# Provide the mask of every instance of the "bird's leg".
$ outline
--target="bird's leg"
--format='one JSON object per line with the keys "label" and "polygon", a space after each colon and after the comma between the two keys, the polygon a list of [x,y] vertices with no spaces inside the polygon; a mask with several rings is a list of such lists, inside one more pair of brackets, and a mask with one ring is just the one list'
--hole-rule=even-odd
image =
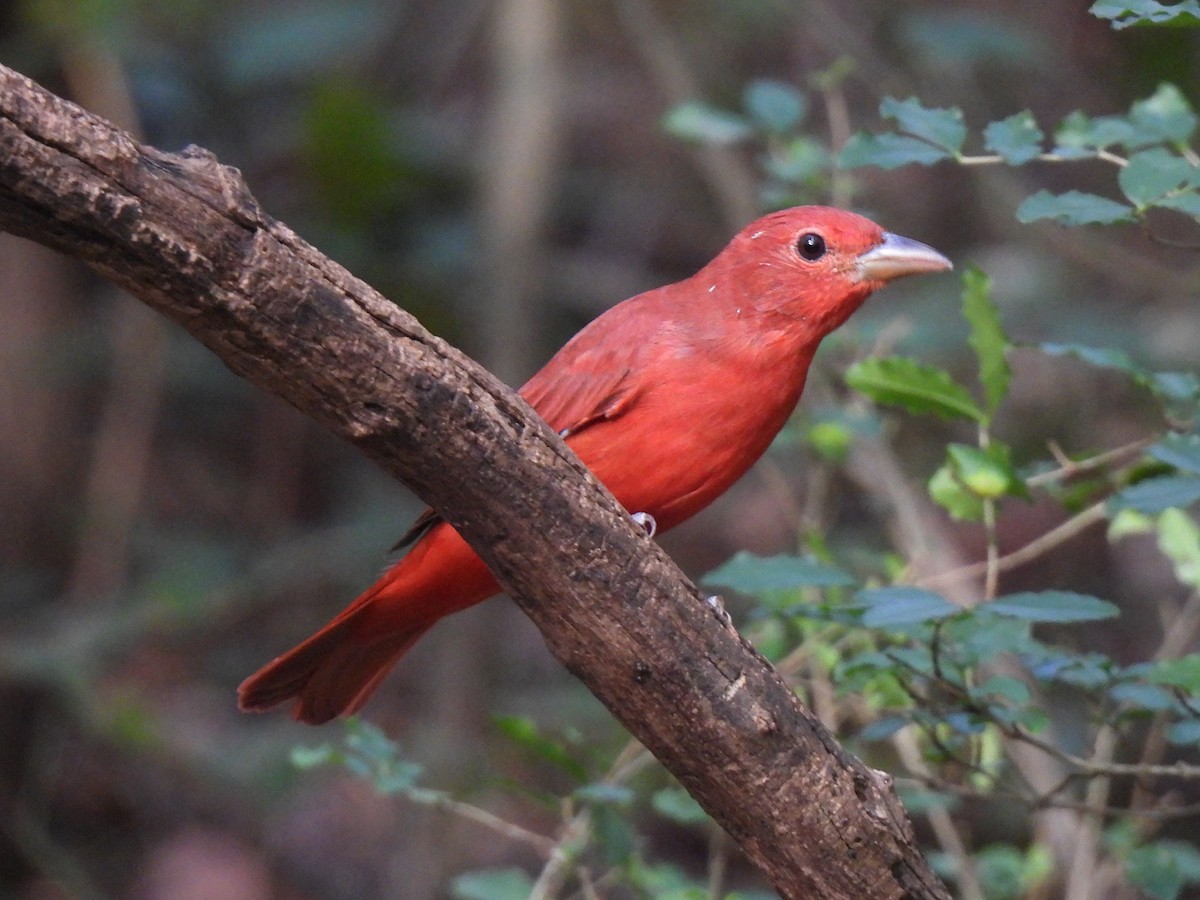
{"label": "bird's leg", "polygon": [[651,514],[643,512],[638,512],[631,515],[633,521],[644,529],[648,537],[653,538],[657,530],[657,523],[655,519]]}

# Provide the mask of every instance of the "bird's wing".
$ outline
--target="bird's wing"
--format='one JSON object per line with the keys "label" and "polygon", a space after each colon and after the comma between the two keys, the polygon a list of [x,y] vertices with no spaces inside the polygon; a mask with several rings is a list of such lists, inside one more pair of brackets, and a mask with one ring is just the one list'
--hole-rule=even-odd
{"label": "bird's wing", "polygon": [[[638,315],[602,316],[568,342],[547,364],[527,381],[519,393],[562,438],[569,438],[600,422],[615,419],[631,408],[638,396],[640,380],[635,377],[639,355],[645,344],[645,337],[635,326]],[[392,550],[398,550],[415,542],[443,519],[430,507],[421,514]]]}

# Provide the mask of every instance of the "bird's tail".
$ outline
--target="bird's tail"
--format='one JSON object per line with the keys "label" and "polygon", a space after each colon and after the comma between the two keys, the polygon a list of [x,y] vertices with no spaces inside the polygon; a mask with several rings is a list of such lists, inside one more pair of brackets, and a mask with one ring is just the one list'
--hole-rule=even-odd
{"label": "bird's tail", "polygon": [[449,526],[440,525],[423,538],[412,551],[321,630],[290,651],[270,662],[238,686],[238,705],[244,711],[261,712],[294,698],[293,717],[300,721],[316,725],[359,710],[384,677],[411,646],[442,617],[485,599],[499,589],[485,566]]}
{"label": "bird's tail", "polygon": [[292,650],[275,659],[245,680],[238,688],[238,706],[244,711],[261,713],[294,697],[293,718],[309,724],[322,724],[339,715],[350,715],[357,711],[400,658],[433,623],[413,623],[411,628],[372,639],[361,634],[359,627],[368,607],[362,606],[343,614]]}

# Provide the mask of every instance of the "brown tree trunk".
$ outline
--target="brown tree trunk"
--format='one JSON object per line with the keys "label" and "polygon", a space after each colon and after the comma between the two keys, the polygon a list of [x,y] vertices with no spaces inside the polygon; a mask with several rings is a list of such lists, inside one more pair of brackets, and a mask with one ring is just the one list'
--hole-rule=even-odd
{"label": "brown tree trunk", "polygon": [[526,404],[483,369],[423,329],[415,320],[262,212],[237,172],[196,147],[173,155],[140,145],[112,125],[50,94],[15,72],[0,66],[0,227],[79,258],[150,306],[183,325],[237,373],[285,399],[352,443],[419,494],[459,529],[542,632],[552,652],[641,740],[745,850],[786,898],[948,897],[916,849],[910,827],[885,775],[869,769],[842,750],[768,663],[710,610],[704,599]]}

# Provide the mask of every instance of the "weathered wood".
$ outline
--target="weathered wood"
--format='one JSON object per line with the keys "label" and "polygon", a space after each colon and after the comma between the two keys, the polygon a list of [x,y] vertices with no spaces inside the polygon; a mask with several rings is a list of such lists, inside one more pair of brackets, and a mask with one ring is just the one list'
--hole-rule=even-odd
{"label": "weathered wood", "polygon": [[240,375],[285,399],[352,443],[423,497],[460,530],[539,628],[553,653],[644,743],[748,853],[785,897],[878,898],[949,896],[914,847],[912,831],[886,777],[849,756],[803,706],[773,668],[715,614],[664,553],[641,532],[527,405],[479,366],[424,330],[417,321],[263,213],[236,171],[195,147],[174,155],[141,145],[114,127],[0,66],[0,227],[78,258],[187,329]]}

